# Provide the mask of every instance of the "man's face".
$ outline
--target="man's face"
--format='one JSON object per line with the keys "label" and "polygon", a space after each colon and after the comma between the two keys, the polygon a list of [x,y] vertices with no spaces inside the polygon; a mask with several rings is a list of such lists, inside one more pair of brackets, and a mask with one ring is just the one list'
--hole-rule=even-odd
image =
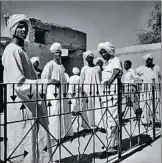
{"label": "man's face", "polygon": [[62,52],[60,50],[54,53],[54,58],[58,60],[62,59],[61,58],[61,56]]}
{"label": "man's face", "polygon": [[37,61],[36,60],[33,64],[33,66],[37,68],[39,66],[39,62]]}
{"label": "man's face", "polygon": [[101,55],[104,59],[104,60],[108,60],[112,57],[111,56],[105,49],[101,49],[100,53]]}
{"label": "man's face", "polygon": [[15,37],[20,39],[24,39],[22,40],[26,39],[28,32],[28,26],[26,22],[20,22],[16,29],[14,36]]}
{"label": "man's face", "polygon": [[98,60],[96,64],[97,65],[101,66],[102,67],[103,66],[103,62],[100,60]]}
{"label": "man's face", "polygon": [[148,65],[152,65],[153,63],[153,59],[152,58],[148,58],[146,61],[147,66]]}
{"label": "man's face", "polygon": [[131,67],[130,66],[127,62],[124,62],[124,69],[127,70]]}
{"label": "man's face", "polygon": [[87,56],[86,61],[90,64],[94,63],[93,62],[94,57],[92,56]]}

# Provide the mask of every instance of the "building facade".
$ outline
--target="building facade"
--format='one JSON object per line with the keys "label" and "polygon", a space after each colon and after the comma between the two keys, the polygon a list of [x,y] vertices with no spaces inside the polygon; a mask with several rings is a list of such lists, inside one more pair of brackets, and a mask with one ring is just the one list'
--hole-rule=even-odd
{"label": "building facade", "polygon": [[[31,23],[30,32],[26,42],[25,43],[25,48],[29,57],[38,56],[40,57],[40,68],[43,69],[46,63],[53,59],[53,57],[49,49],[52,43],[57,42],[61,43],[63,50],[62,62],[65,68],[65,70],[71,77],[72,73],[72,67],[77,66],[80,70],[83,66],[83,62],[82,55],[85,50],[86,52],[86,41],[87,37],[86,33],[67,27],[54,24],[50,23],[45,23],[40,20],[39,20],[32,18],[30,19]],[[5,45],[1,46],[1,53],[3,52],[4,46]],[[3,28],[1,28],[6,30],[7,27]],[[7,46],[8,42],[6,42]]]}

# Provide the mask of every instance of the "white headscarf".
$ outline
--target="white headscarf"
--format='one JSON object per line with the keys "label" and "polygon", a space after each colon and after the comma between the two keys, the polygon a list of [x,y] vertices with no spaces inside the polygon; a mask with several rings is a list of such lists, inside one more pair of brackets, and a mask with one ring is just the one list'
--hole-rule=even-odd
{"label": "white headscarf", "polygon": [[104,43],[99,43],[98,46],[98,52],[101,53],[99,52],[103,49],[107,51],[110,55],[115,55],[115,49],[114,45],[110,42],[106,42]]}
{"label": "white headscarf", "polygon": [[40,61],[39,57],[32,57],[31,60],[32,64],[36,62],[37,61],[38,61],[40,65]]}
{"label": "white headscarf", "polygon": [[[21,21],[23,21],[27,23],[29,29],[30,20],[24,15],[22,14],[15,14],[11,16],[10,17],[7,23],[7,24],[9,28],[11,38],[12,36],[12,39],[14,35],[17,28],[17,27]],[[28,32],[29,34],[29,31]]]}
{"label": "white headscarf", "polygon": [[94,55],[92,51],[87,51],[83,53],[83,57],[85,61],[87,57],[90,56],[94,57]]}
{"label": "white headscarf", "polygon": [[104,64],[104,60],[100,57],[97,57],[94,61],[95,66],[100,59]]}
{"label": "white headscarf", "polygon": [[51,53],[54,53],[58,51],[62,51],[61,44],[56,42],[52,44],[50,48]]}
{"label": "white headscarf", "polygon": [[147,58],[153,59],[153,55],[151,54],[147,54],[143,56],[143,59],[145,60],[149,59]]}
{"label": "white headscarf", "polygon": [[72,74],[78,75],[80,71],[77,67],[74,67],[72,71],[74,73]]}

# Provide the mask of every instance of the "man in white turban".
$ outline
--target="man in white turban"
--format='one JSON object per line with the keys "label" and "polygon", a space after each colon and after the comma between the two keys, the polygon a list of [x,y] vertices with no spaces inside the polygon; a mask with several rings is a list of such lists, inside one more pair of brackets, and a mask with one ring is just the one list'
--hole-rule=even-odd
{"label": "man in white turban", "polygon": [[[95,65],[94,64],[94,55],[92,51],[88,51],[84,53],[83,54],[84,61],[88,63],[81,69],[80,80],[80,82],[83,86],[83,90],[82,90],[85,94],[83,99],[82,100],[83,105],[82,109],[84,109],[83,112],[85,119],[86,119],[88,115],[87,123],[90,125],[87,127],[93,128],[97,126],[97,124],[95,121],[95,109],[99,107],[97,107],[97,102],[99,99],[99,98],[96,93],[99,88],[97,88],[97,84],[100,84],[101,82],[101,75],[100,71],[102,71]],[[83,123],[83,128],[87,128],[86,127]],[[99,105],[99,102],[98,103]],[[92,111],[89,111],[90,110]]]}
{"label": "man in white turban", "polygon": [[143,59],[146,60],[150,58],[151,59],[153,59],[153,55],[151,54],[147,54],[143,56]]}
{"label": "man in white turban", "polygon": [[[115,48],[111,42],[106,42],[104,43],[100,43],[98,46],[98,51],[101,55],[105,61],[105,62],[102,73],[102,83],[104,84],[103,87],[103,92],[105,91],[108,93],[106,93],[106,97],[104,93],[103,94],[102,103],[102,104],[104,107],[108,107],[109,111],[110,112],[107,111],[107,117],[105,114],[104,119],[104,126],[107,131],[108,136],[112,138],[112,140],[110,140],[110,151],[118,143],[117,140],[118,140],[117,125],[116,126],[117,118],[117,95],[118,94],[114,95],[114,91],[115,89],[117,93],[117,88],[115,84],[117,84],[117,78],[120,77],[120,79],[123,72],[120,59],[119,58],[115,56]],[[106,111],[101,110],[102,112],[103,115]],[[109,94],[109,89],[107,88],[110,88],[110,92]],[[101,153],[104,155],[105,153],[106,152]],[[113,97],[113,104],[112,101],[112,97]]]}
{"label": "man in white turban", "polygon": [[31,60],[31,62],[37,74],[39,79],[41,78],[41,76],[42,70],[38,68],[40,64],[40,60],[39,57],[32,57]]}
{"label": "man in white turban", "polygon": [[73,74],[75,75],[79,75],[80,71],[77,67],[74,67],[72,70]]}
{"label": "man in white turban", "polygon": [[25,15],[21,14],[15,14],[11,16],[10,17],[7,23],[7,24],[9,28],[10,36],[13,38],[14,35],[18,25],[19,25],[20,22],[26,22],[26,27],[29,28],[29,20]]}
{"label": "man in white turban", "polygon": [[74,75],[72,75],[69,79],[69,88],[68,92],[70,96],[72,99],[71,98],[72,103],[71,110],[72,112],[76,112],[79,111],[80,107],[80,98],[79,100],[80,94],[80,75],[79,77],[80,70],[76,67],[75,66],[72,70],[72,71]]}
{"label": "man in white turban", "polygon": [[61,52],[62,54],[62,51],[61,44],[56,42],[52,44],[50,48],[51,53],[54,53],[52,54],[57,53]]}
{"label": "man in white turban", "polygon": [[[23,150],[28,152],[26,157],[21,157],[21,156],[13,158],[12,161],[14,163],[22,162],[20,163],[34,163],[38,162],[40,163],[49,162],[52,152],[51,150],[46,151],[48,152],[43,151],[45,146],[51,146],[48,130],[48,118],[41,118],[39,116],[47,117],[47,110],[44,102],[36,101],[41,99],[36,96],[42,93],[45,93],[47,84],[59,84],[59,81],[53,80],[42,79],[38,79],[31,62],[29,58],[24,49],[24,41],[28,34],[29,19],[24,15],[20,14],[16,14],[11,16],[8,21],[8,26],[10,30],[11,37],[13,38],[12,42],[5,48],[2,58],[2,63],[4,67],[4,83],[18,83],[14,85],[12,84],[7,84],[7,122],[17,122],[15,123],[7,124],[7,137],[8,147],[7,158],[19,155],[22,155]],[[29,101],[32,100],[32,102],[24,102],[25,101]],[[32,97],[27,95],[31,95],[32,93]],[[36,116],[40,118],[38,120]],[[3,161],[7,163],[7,160]],[[17,121],[22,121],[18,123]],[[42,84],[44,84],[42,88]],[[51,159],[50,163],[52,163]]]}
{"label": "man in white turban", "polygon": [[98,51],[104,50],[103,49],[107,51],[108,54],[112,56],[115,55],[115,48],[111,42],[107,42],[103,43],[100,43],[98,46]]}
{"label": "man in white turban", "polygon": [[[51,45],[50,50],[53,55],[54,59],[48,62],[45,66],[42,73],[41,78],[44,79],[56,79],[60,81],[61,85],[61,87],[59,88],[54,87],[56,86],[50,85],[48,87],[46,96],[47,106],[50,101],[51,105],[51,106],[48,107],[48,114],[51,115],[56,115],[49,118],[49,128],[52,135],[54,136],[53,143],[56,143],[55,139],[64,138],[65,134],[67,136],[72,136],[73,134],[73,132],[72,127],[70,130],[71,122],[71,114],[69,114],[70,110],[67,97],[64,96],[64,93],[67,93],[67,81],[65,77],[65,69],[61,62],[61,57],[62,51],[61,44],[56,42]],[[63,114],[65,115],[57,116],[57,115],[59,114]]]}
{"label": "man in white turban", "polygon": [[[144,59],[146,64],[137,68],[136,71],[136,73],[140,76],[143,81],[142,92],[145,92],[140,94],[144,94],[140,96],[144,98],[140,100],[144,102],[141,102],[141,107],[143,110],[143,114],[145,118],[143,119],[143,123],[148,126],[150,126],[152,123],[152,102],[148,99],[149,97],[149,91],[147,91],[151,89],[151,84],[153,81],[154,79],[155,83],[161,84],[161,75],[160,66],[156,64],[153,63],[153,55],[151,54],[147,54],[143,56],[143,60]],[[160,94],[158,92],[157,97],[157,99],[160,98]],[[149,105],[145,105],[146,101],[148,104]],[[151,105],[150,106],[150,107],[147,106]]]}

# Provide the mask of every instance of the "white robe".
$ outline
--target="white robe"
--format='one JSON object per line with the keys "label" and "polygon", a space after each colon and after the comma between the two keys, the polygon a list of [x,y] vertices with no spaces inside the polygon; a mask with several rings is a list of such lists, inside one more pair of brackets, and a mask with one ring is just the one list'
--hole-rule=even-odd
{"label": "white robe", "polygon": [[[90,127],[96,126],[97,124],[95,120],[96,119],[95,114],[96,111],[92,109],[100,108],[99,107],[99,96],[97,95],[97,91],[99,91],[100,89],[101,77],[101,73],[100,69],[96,66],[94,67],[90,67],[86,65],[81,69],[80,82],[81,84],[85,84],[84,85],[85,98],[83,98],[83,107],[85,119],[86,121],[86,116],[88,116],[88,121],[87,121]],[[98,90],[97,89],[97,84],[99,84],[98,86]],[[88,99],[88,102],[85,101]],[[90,110],[92,111],[87,111]]]}
{"label": "white robe", "polygon": [[[104,127],[107,128],[108,135],[111,136],[115,133],[115,136],[117,136],[116,128],[117,116],[117,80],[116,78],[110,88],[110,93],[108,88],[107,90],[107,93],[104,94],[107,95],[102,98],[102,102],[104,107],[108,107],[108,110],[110,111],[106,112],[106,113],[104,117]],[[102,82],[109,80],[112,76],[114,69],[118,69],[122,70],[121,62],[120,61],[118,57],[114,57],[109,60],[109,61],[105,63],[102,73]],[[102,114],[106,111],[102,110]],[[112,100],[113,97],[113,102]],[[105,90],[106,92],[106,89]]]}
{"label": "white robe", "polygon": [[[10,96],[14,95],[13,94],[13,84],[7,84],[7,102],[13,102],[7,104],[7,122],[12,122],[21,120],[28,119],[39,116],[47,116],[47,110],[44,102],[38,102],[38,111],[36,102],[32,102],[24,103],[25,109],[20,111],[23,101],[29,101],[28,95],[30,94],[30,84],[27,83],[32,83],[32,94],[34,94],[32,100],[37,100],[36,91],[36,84],[42,83],[47,84],[47,80],[37,80],[37,77],[30,60],[25,51],[20,47],[15,44],[11,43],[5,48],[3,55],[2,60],[4,67],[4,83],[19,83],[15,84],[14,93],[17,97],[16,98],[14,103],[12,100]],[[31,128],[34,123],[34,120],[22,121],[23,122],[12,123],[7,125],[8,150],[8,157],[12,153],[17,146],[18,147],[11,157],[23,154],[24,150],[25,150],[29,153],[25,158],[22,156],[14,158],[11,161],[14,163],[22,162],[20,163],[41,163],[48,162],[51,154],[51,149],[47,153],[43,149],[47,146],[51,146],[50,142],[49,135],[42,126],[42,125],[48,130],[48,118],[43,118],[39,119],[38,128],[36,124]],[[42,91],[42,87],[38,85],[38,96]],[[21,141],[25,135],[26,133],[27,136],[22,142]],[[37,135],[37,128],[38,130],[38,142],[37,140]],[[21,142],[20,146],[17,145]],[[15,103],[15,102],[19,101],[19,103]],[[27,133],[30,129],[30,132],[27,134]],[[38,143],[38,149],[36,148]]]}
{"label": "white robe", "polygon": [[80,82],[80,76],[76,75],[74,75],[70,77],[69,80],[69,88],[68,92],[70,96],[71,98],[72,96],[71,102],[72,100],[72,104],[71,111],[72,111],[76,112],[80,110],[80,101],[79,97],[81,96],[80,91],[80,84],[79,86]]}
{"label": "white robe", "polygon": [[[146,123],[151,121],[152,119],[152,102],[151,98],[149,94],[153,94],[149,91],[151,91],[152,83],[152,79],[155,79],[155,83],[160,83],[161,81],[161,77],[160,79],[161,74],[160,70],[160,66],[156,65],[152,69],[147,67],[144,65],[145,66],[141,66],[136,69],[137,74],[141,76],[141,79],[143,79],[143,83],[142,88],[140,95],[140,106],[143,110],[142,118],[144,115],[144,118],[142,119],[143,123]],[[162,92],[157,92],[156,94],[156,98],[157,98],[155,102],[157,103],[157,99],[160,99],[161,93]],[[160,121],[160,117],[158,120]],[[161,114],[161,109],[160,112]],[[147,85],[147,89],[146,87]],[[156,107],[156,104],[155,105]],[[158,109],[157,110],[158,112]]]}
{"label": "white robe", "polygon": [[[62,64],[61,65],[57,64],[54,60],[52,60],[46,64],[43,70],[42,75],[42,79],[56,79],[60,81],[62,85],[61,86],[60,88],[57,88],[53,85],[49,85],[47,88],[47,96],[46,94],[47,106],[48,104],[49,100],[52,106],[49,106],[48,109],[48,115],[52,115],[52,116],[52,117],[49,117],[49,129],[51,133],[56,139],[62,138],[64,137],[66,133],[67,133],[67,136],[71,136],[73,133],[72,128],[72,126],[70,130],[71,122],[71,114],[66,114],[67,113],[71,112],[70,111],[69,107],[68,100],[63,97],[63,93],[69,93],[65,91],[68,90],[64,87],[66,86],[67,88],[67,81],[66,81],[64,72],[65,70]],[[59,114],[65,114],[67,115],[56,116],[53,116],[53,115],[58,115]],[[53,93],[57,93],[58,95],[56,98]],[[69,130],[68,134],[67,132],[67,131]],[[61,122],[60,120],[61,117]],[[61,101],[60,99],[61,97]],[[60,130],[61,128],[61,132]]]}

